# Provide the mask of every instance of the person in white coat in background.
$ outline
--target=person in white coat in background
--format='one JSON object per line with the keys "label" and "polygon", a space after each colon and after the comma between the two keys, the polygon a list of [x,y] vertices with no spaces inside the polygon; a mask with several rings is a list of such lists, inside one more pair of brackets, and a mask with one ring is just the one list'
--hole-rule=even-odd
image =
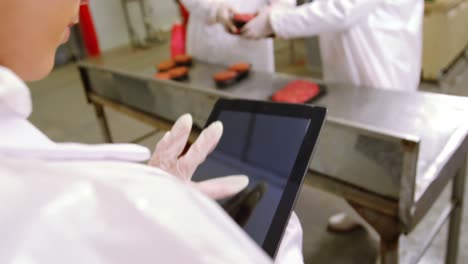
{"label": "person in white coat in background", "polygon": [[425,2],[417,0],[315,0],[311,3],[305,4],[296,8],[286,8],[282,7],[267,9],[244,27],[242,36],[248,39],[261,39],[273,34],[280,38],[289,39],[318,35],[323,66],[324,79],[329,82],[349,84],[384,89],[411,91],[417,90],[420,79],[422,43],[422,21]]}
{"label": "person in white coat in background", "polygon": [[[52,69],[56,50],[70,36],[70,27],[78,22],[80,0],[1,0],[0,5],[0,98],[0,231],[2,237],[0,244],[0,263],[191,263],[271,263],[272,261],[221,208],[214,200],[234,195],[248,184],[247,176],[231,176],[198,183],[190,182],[193,172],[217,144],[224,128],[220,122],[216,122],[203,131],[197,140],[185,155],[180,157],[189,136],[192,124],[191,115],[183,115],[157,145],[153,156],[145,147],[129,144],[88,145],[73,143],[55,143],[27,120],[32,110],[30,93],[24,81],[38,80],[46,76]],[[287,228],[276,259],[276,263],[302,263],[302,229],[294,213]],[[148,159],[148,165],[140,164]]]}
{"label": "person in white coat in background", "polygon": [[187,35],[187,52],[197,59],[215,64],[228,65],[239,62],[247,62],[252,64],[252,68],[257,71],[274,72],[275,70],[274,47],[272,39],[250,40],[244,39],[233,33],[237,30],[232,21],[232,17],[234,13],[256,14],[274,6],[294,7],[297,0],[181,0],[190,13]]}
{"label": "person in white coat in background", "polygon": [[[242,36],[247,39],[262,39],[274,34],[277,37],[287,39],[313,36],[318,34],[319,38],[324,80],[329,83],[340,83],[373,88],[406,91],[417,91],[420,79],[422,46],[422,24],[424,8],[424,1],[416,0],[314,0],[313,2],[294,8],[274,7],[263,11],[254,19],[244,26]],[[357,222],[345,214],[338,214],[330,218],[329,229],[336,231],[346,231],[351,230],[358,226]]]}

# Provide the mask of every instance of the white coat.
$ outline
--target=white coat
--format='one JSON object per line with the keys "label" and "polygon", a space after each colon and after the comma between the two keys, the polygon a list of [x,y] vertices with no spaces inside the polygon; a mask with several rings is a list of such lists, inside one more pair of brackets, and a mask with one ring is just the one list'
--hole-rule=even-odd
{"label": "white coat", "polygon": [[420,0],[316,0],[311,3],[299,7],[295,9],[275,9],[270,16],[271,25],[277,36],[284,38],[293,38],[319,35],[324,77],[325,81],[388,89],[416,91],[420,80],[422,43],[422,24],[424,1]]}
{"label": "white coat", "polygon": [[[114,264],[131,263],[271,263],[270,259],[216,203],[170,175],[154,167],[139,164],[134,162],[147,160],[151,154],[146,148],[132,144],[92,145],[69,143],[56,143],[50,140],[27,120],[31,112],[31,101],[28,88],[14,73],[0,66],[0,223],[0,235],[0,263],[110,263]],[[276,259],[278,263],[302,263],[301,243],[302,233],[297,217],[293,214]]]}
{"label": "white coat", "polygon": [[243,13],[256,13],[260,11],[270,3],[275,5],[278,4],[291,7],[295,6],[296,0],[191,0],[182,0],[181,2],[186,6],[190,13],[190,17],[187,34],[187,52],[196,58],[204,61],[216,64],[227,65],[238,62],[248,62],[252,64],[253,69],[258,71],[275,72],[274,48],[272,39],[254,40],[247,40],[235,35],[227,33],[222,25],[212,23],[215,21],[217,9],[224,2],[230,5],[236,12]]}

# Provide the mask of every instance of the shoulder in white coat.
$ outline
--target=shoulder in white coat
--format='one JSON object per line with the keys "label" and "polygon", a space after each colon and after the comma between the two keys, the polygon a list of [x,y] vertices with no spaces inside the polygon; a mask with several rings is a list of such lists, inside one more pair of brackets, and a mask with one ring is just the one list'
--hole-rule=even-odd
{"label": "shoulder in white coat", "polygon": [[3,238],[0,246],[5,254],[0,254],[0,263],[17,263],[25,261],[33,263],[110,263],[114,264],[127,263],[272,263],[263,252],[231,219],[216,203],[179,182],[174,178],[156,169],[141,165],[119,162],[45,162],[29,160],[14,160],[2,159],[0,167],[0,198],[2,198],[0,220],[3,224],[0,228]]}

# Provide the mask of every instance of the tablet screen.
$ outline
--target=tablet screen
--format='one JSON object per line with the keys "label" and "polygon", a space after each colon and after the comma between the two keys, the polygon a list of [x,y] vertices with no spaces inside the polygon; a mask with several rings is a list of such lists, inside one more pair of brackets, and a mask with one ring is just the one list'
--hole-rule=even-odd
{"label": "tablet screen", "polygon": [[202,165],[196,171],[193,179],[197,181],[235,174],[243,174],[249,177],[249,185],[241,194],[219,202],[234,219],[261,247],[263,245],[280,204],[285,189],[288,184],[294,184],[301,185],[300,181],[290,183],[289,179],[310,124],[311,119],[277,115],[271,115],[260,113],[228,111],[222,110],[216,118],[224,124],[224,133],[218,146]]}

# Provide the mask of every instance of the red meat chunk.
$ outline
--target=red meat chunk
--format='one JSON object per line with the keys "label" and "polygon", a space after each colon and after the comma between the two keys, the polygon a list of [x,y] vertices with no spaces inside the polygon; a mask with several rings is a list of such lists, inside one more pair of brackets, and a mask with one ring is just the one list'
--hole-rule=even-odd
{"label": "red meat chunk", "polygon": [[272,100],[277,102],[296,103],[305,103],[310,100],[316,96],[320,93],[320,89],[318,85],[312,82],[303,80],[298,80],[289,83],[284,87],[278,91],[272,96]]}

